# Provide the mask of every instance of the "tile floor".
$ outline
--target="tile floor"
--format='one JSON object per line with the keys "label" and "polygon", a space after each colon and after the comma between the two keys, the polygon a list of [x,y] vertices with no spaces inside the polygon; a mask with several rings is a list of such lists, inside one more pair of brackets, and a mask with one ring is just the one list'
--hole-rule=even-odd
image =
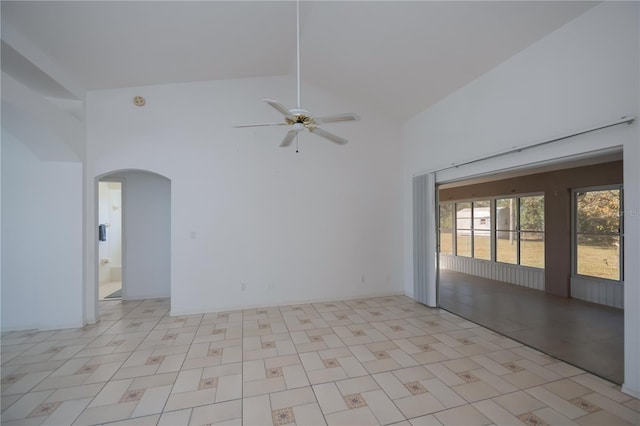
{"label": "tile floor", "polygon": [[111,281],[113,282],[100,283],[98,287],[99,293],[99,300],[103,300],[109,295],[118,290],[122,288],[122,283],[119,281]]}
{"label": "tile floor", "polygon": [[11,332],[2,334],[2,425],[70,424],[175,425],[233,424],[256,425],[387,424],[410,425],[576,425],[631,425],[640,423],[640,401],[620,392],[620,387],[534,350],[445,311],[427,308],[403,296],[386,297],[170,317],[168,300],[125,301],[100,301],[101,321],[95,325],[69,330]]}
{"label": "tile floor", "polygon": [[442,269],[440,273],[439,297],[441,307],[462,317],[598,375],[615,383],[622,384],[624,379],[624,310],[573,299],[555,296],[539,291],[490,279]]}

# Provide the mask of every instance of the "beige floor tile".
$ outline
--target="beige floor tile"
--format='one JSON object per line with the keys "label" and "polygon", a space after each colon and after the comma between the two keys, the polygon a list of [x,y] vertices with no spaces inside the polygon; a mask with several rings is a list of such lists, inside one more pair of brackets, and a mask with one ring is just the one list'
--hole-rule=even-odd
{"label": "beige floor tile", "polygon": [[110,423],[109,422],[109,426],[154,426],[158,423],[160,416],[159,414],[155,415],[141,417],[137,417],[125,420],[118,421]]}
{"label": "beige floor tile", "polygon": [[502,378],[518,388],[519,389],[524,389],[544,384],[546,380],[527,370],[516,372],[504,375]]}
{"label": "beige floor tile", "polygon": [[144,416],[160,413],[163,411],[166,402],[170,394],[172,386],[169,385],[147,388],[132,414],[133,417]]}
{"label": "beige floor tile", "polygon": [[301,425],[322,425],[326,424],[324,417],[317,402],[307,404],[294,406],[293,409],[294,415],[296,420],[296,424]]}
{"label": "beige floor tile", "polygon": [[92,425],[117,421],[129,418],[137,404],[137,401],[133,401],[125,403],[108,405],[91,406],[84,410],[74,423],[74,425]]}
{"label": "beige floor tile", "polygon": [[324,369],[325,367],[324,363],[323,363],[321,358],[317,352],[306,352],[308,353],[303,353],[299,355],[300,361],[301,359],[302,364],[307,372]]}
{"label": "beige floor tile", "polygon": [[534,387],[536,388],[527,389],[526,392],[549,407],[557,411],[566,417],[572,419],[574,419],[588,414],[586,411],[547,390],[542,387]]}
{"label": "beige floor tile", "polygon": [[462,398],[437,378],[422,380],[419,382],[445,406],[445,407],[450,408],[466,404],[465,400]]}
{"label": "beige floor tile", "polygon": [[368,406],[376,417],[379,423],[385,425],[394,423],[405,420],[405,418],[395,405],[382,390],[375,390],[361,393]]}
{"label": "beige floor tile", "polygon": [[593,392],[592,390],[567,379],[563,379],[549,383],[543,385],[543,388],[554,393],[555,394],[566,400],[570,400]]}
{"label": "beige floor tile", "polygon": [[485,383],[481,381],[475,381],[477,382],[467,383],[450,387],[459,395],[463,397],[466,401],[471,403],[477,401],[494,397],[501,394],[496,389]]}
{"label": "beige floor tile", "polygon": [[433,415],[425,415],[427,416],[422,416],[414,418],[409,420],[410,424],[414,426],[438,426],[442,425],[437,418]]}
{"label": "beige floor tile", "polygon": [[286,389],[286,385],[284,377],[280,376],[251,382],[245,382],[243,385],[243,396],[248,397],[275,392],[281,391]]}
{"label": "beige floor tile", "polygon": [[363,376],[365,377],[354,378],[335,382],[342,395],[346,395],[366,392],[380,389],[380,388],[376,381],[370,376]]}
{"label": "beige floor tile", "polygon": [[518,391],[518,388],[497,375],[492,373],[487,370],[480,368],[470,372],[474,375],[479,379],[496,389],[499,393],[504,394]]}
{"label": "beige floor tile", "polygon": [[64,401],[42,424],[45,425],[61,425],[72,424],[89,404],[92,398],[85,398],[83,399],[77,399]]}
{"label": "beige floor tile", "polygon": [[300,424],[391,424],[403,425],[476,424],[522,424],[518,416],[535,416],[549,424],[640,424],[640,402],[620,392],[620,387],[449,313],[425,307],[404,296],[397,296],[186,316],[169,317],[169,300],[101,302],[102,321],[84,329],[4,333],[2,337],[2,426],[38,424],[156,424],[165,425],[192,424],[261,425],[282,417]]}
{"label": "beige floor tile", "polygon": [[550,425],[567,425],[572,426],[578,424],[570,419],[564,416],[560,413],[548,407],[534,411],[533,414],[543,421]]}
{"label": "beige floor tile", "polygon": [[411,382],[416,381],[433,378],[435,376],[423,366],[416,366],[392,371],[392,374],[396,377],[403,383]]}
{"label": "beige floor tile", "polygon": [[544,404],[523,391],[516,392],[491,399],[516,416],[525,413],[533,411],[544,407]]}
{"label": "beige floor tile", "polygon": [[261,426],[265,425],[266,419],[272,419],[272,413],[269,396],[267,395],[261,395],[255,397],[243,398],[242,403],[242,412],[244,425],[251,426]]}
{"label": "beige floor tile", "polygon": [[436,413],[435,416],[445,425],[465,425],[469,426],[474,425],[487,425],[493,423],[479,411],[470,405],[463,406]]}
{"label": "beige floor tile", "polygon": [[443,363],[436,363],[434,364],[430,364],[425,366],[430,372],[444,383],[449,386],[460,385],[466,382],[451,370],[446,367]]}
{"label": "beige floor tile", "polygon": [[197,390],[202,376],[203,369],[192,369],[190,370],[184,370],[179,373],[173,386],[172,393],[175,394],[183,392],[193,391]]}
{"label": "beige floor tile", "polygon": [[240,419],[242,416],[242,400],[238,399],[238,400],[224,402],[197,407],[193,408],[190,420],[190,424],[197,425],[212,424],[224,422],[235,419]]}
{"label": "beige floor tile", "polygon": [[330,382],[338,380],[346,379],[348,377],[345,371],[340,367],[335,368],[324,368],[319,370],[309,371],[307,373],[310,383],[314,384]]}
{"label": "beige floor tile", "polygon": [[282,370],[284,377],[287,389],[298,388],[306,386],[309,386],[309,381],[307,377],[307,374],[302,366],[303,365],[291,365],[289,366],[282,367]]}
{"label": "beige floor tile", "polygon": [[443,404],[432,395],[428,393],[396,399],[393,401],[405,417],[409,419],[422,416],[443,410],[446,408]]}
{"label": "beige floor tile", "polygon": [[584,374],[584,371],[578,368],[564,362],[559,361],[557,362],[545,365],[545,368],[556,373],[557,374],[563,377],[570,377],[582,374]]}
{"label": "beige floor tile", "polygon": [[328,425],[341,425],[345,426],[370,425],[378,425],[379,423],[374,415],[368,407],[359,407],[361,408],[351,409],[331,414],[325,416]]}
{"label": "beige floor tile", "polygon": [[103,383],[98,384],[93,384],[59,389],[53,392],[46,402],[50,402],[63,401],[86,398],[92,398],[96,396],[102,389],[106,385]]}
{"label": "beige floor tile", "polygon": [[604,411],[597,411],[599,412],[592,413],[586,416],[576,419],[575,422],[580,425],[587,426],[630,426],[639,424],[637,423],[630,423],[611,413]]}
{"label": "beige floor tile", "polygon": [[130,387],[134,379],[126,379],[124,380],[113,381],[107,383],[93,400],[90,405],[90,407],[117,404],[125,393]]}
{"label": "beige floor tile", "polygon": [[630,400],[630,396],[620,392],[619,387],[615,386],[611,383],[590,374],[585,374],[573,377],[569,380],[571,380],[593,390],[606,397],[616,402],[622,402]]}
{"label": "beige floor tile", "polygon": [[371,361],[367,361],[362,363],[369,373],[373,374],[386,371],[389,371],[401,368],[402,366],[396,362],[393,358],[390,357],[385,359],[378,359]]}
{"label": "beige floor tile", "polygon": [[476,409],[491,421],[498,426],[508,426],[517,425],[521,422],[519,419],[492,400],[484,400],[472,404],[475,409]]}
{"label": "beige floor tile", "polygon": [[604,396],[597,393],[594,393],[581,397],[606,411],[612,413],[628,422],[633,423],[640,424],[640,413],[622,405]]}
{"label": "beige floor tile", "polygon": [[403,384],[392,372],[385,372],[383,373],[379,373],[372,376],[378,384],[391,399],[396,399],[404,397],[411,396],[411,394]]}
{"label": "beige floor tile", "polygon": [[[242,379],[241,374],[232,374],[218,377],[216,397],[215,403],[226,401],[242,398]],[[212,375],[206,377],[217,377]],[[205,370],[205,374],[207,374],[207,370]]]}
{"label": "beige floor tile", "polygon": [[312,387],[322,411],[325,415],[345,410],[348,408],[341,393],[334,382],[319,384]]}
{"label": "beige floor tile", "polygon": [[313,403],[317,402],[313,391],[311,387],[305,387],[296,389],[273,393],[269,394],[272,409],[277,409]]}
{"label": "beige floor tile", "polygon": [[198,406],[211,404],[215,402],[216,388],[207,389],[187,392],[175,393],[171,393],[164,408],[165,411],[169,411],[180,410],[186,408],[190,408]]}
{"label": "beige floor tile", "polygon": [[162,413],[158,422],[158,426],[168,426],[185,425],[189,424],[189,420],[191,416],[192,409],[188,408],[190,409],[186,409],[175,411],[166,411]]}

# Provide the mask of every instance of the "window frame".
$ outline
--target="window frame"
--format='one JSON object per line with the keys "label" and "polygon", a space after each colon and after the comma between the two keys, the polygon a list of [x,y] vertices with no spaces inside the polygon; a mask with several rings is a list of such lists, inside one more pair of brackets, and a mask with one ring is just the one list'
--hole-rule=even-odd
{"label": "window frame", "polygon": [[[623,184],[616,184],[612,185],[607,185],[572,188],[571,193],[571,238],[572,276],[620,284],[624,284],[624,195]],[[590,275],[587,275],[578,273],[578,257],[577,253],[578,249],[578,206],[577,199],[578,193],[605,191],[609,190],[619,190],[619,230],[618,234],[619,240],[618,254],[619,266],[619,278],[618,280]],[[615,234],[589,234],[583,233],[580,235],[617,235]]]}
{"label": "window frame", "polygon": [[[496,196],[478,197],[455,200],[439,201],[438,215],[440,212],[440,204],[450,204],[453,206],[452,210],[452,253],[447,255],[477,260],[540,270],[545,270],[546,264],[541,267],[524,265],[521,264],[521,233],[541,233],[543,237],[543,241],[546,241],[546,221],[542,231],[523,231],[521,228],[520,208],[521,198],[534,197],[541,196],[546,202],[544,192],[539,191],[535,192],[514,194],[505,194]],[[517,239],[516,252],[516,263],[510,263],[497,260],[497,232],[499,232],[497,225],[497,200],[514,198],[516,201],[515,209],[516,217],[516,224],[515,229],[507,231],[514,233]],[[478,201],[489,201],[491,216],[489,221],[490,229],[490,259],[483,259],[474,257],[475,240],[473,215],[474,213],[474,203]],[[458,230],[457,215],[457,205],[461,203],[470,203],[471,217],[471,229],[464,228],[460,230],[466,231],[470,231],[471,243],[471,252],[470,256],[458,255],[458,242],[457,234]],[[438,238],[440,238],[440,226],[438,221]],[[439,240],[438,253],[441,254]]]}

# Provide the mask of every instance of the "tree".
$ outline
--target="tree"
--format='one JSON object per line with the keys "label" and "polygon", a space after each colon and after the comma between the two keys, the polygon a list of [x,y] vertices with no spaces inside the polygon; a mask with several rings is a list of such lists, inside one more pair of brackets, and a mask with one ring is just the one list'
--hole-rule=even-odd
{"label": "tree", "polygon": [[607,190],[592,191],[577,193],[576,199],[577,205],[577,230],[578,234],[583,234],[587,241],[594,242],[598,241],[602,244],[610,245],[617,242],[620,231],[620,189]]}

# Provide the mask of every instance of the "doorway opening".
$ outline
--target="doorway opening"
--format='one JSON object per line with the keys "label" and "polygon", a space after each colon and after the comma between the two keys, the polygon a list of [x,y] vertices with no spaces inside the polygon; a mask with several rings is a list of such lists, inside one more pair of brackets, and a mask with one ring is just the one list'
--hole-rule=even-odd
{"label": "doorway opening", "polygon": [[123,283],[122,228],[122,182],[100,180],[98,184],[98,266],[99,284],[98,288],[99,300],[122,299]]}
{"label": "doorway opening", "polygon": [[[96,313],[99,318],[101,309],[118,309],[115,301],[145,300],[152,299],[170,299],[171,289],[171,179],[150,171],[130,169],[110,172],[96,178],[96,204],[97,212],[94,223],[97,228],[95,265]],[[119,294],[116,282],[121,284]],[[107,282],[112,284],[106,287]]]}
{"label": "doorway opening", "polygon": [[497,174],[438,185],[438,294],[440,307],[615,383],[624,381],[624,297],[622,204],[623,168],[622,151],[611,154],[508,173]]}

